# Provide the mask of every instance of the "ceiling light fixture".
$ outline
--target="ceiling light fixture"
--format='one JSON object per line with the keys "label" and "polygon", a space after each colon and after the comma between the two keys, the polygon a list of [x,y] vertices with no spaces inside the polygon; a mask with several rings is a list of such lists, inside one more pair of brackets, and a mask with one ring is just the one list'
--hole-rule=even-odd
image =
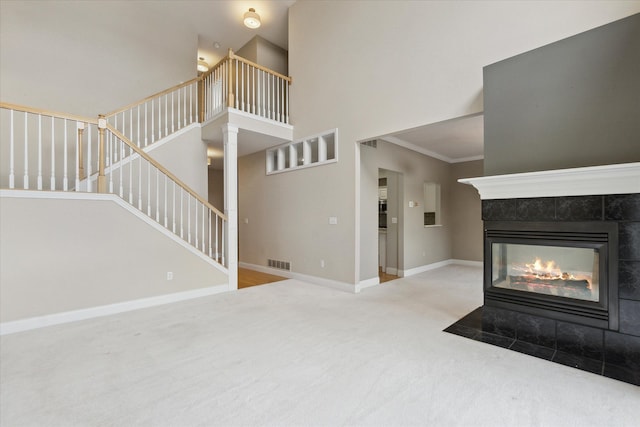
{"label": "ceiling light fixture", "polygon": [[199,57],[198,59],[197,68],[198,71],[203,73],[208,71],[209,67],[208,63],[204,61],[204,59],[203,57]]}
{"label": "ceiling light fixture", "polygon": [[249,28],[254,29],[260,27],[261,23],[260,17],[256,12],[254,8],[249,8],[248,13],[247,11],[244,15],[244,25]]}

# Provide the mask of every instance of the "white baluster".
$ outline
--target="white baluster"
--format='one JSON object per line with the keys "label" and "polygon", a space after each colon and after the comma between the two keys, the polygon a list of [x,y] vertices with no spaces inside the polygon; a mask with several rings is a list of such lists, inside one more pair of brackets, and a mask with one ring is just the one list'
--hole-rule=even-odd
{"label": "white baluster", "polygon": [[[108,152],[113,154],[113,149],[114,145],[113,140],[114,136],[110,131],[106,130],[108,136],[107,141]],[[109,168],[109,193],[113,194],[114,193],[113,186],[113,168],[114,170],[113,164],[113,162]],[[119,169],[122,169],[122,162],[120,162]]]}
{"label": "white baluster", "polygon": [[145,102],[144,107],[144,142],[145,148],[148,144],[148,102]]}
{"label": "white baluster", "polygon": [[211,259],[212,256],[212,220],[211,222],[212,217],[212,213],[210,209],[208,211],[208,224],[209,230],[208,249],[208,254]]}
{"label": "white baluster", "polygon": [[162,133],[161,130],[162,130],[161,111],[162,108],[161,107],[162,97],[158,98],[158,139],[159,141],[162,137]]}
{"label": "white baluster", "polygon": [[246,86],[245,79],[245,64],[243,61],[241,64],[241,96],[242,104],[241,109],[246,112],[245,105],[245,84]]}
{"label": "white baluster", "polygon": [[256,83],[255,78],[256,68],[252,66],[251,68],[252,72],[252,89],[251,94],[252,92],[252,105],[251,112],[256,115]]}
{"label": "white baluster", "polygon": [[[129,178],[128,182],[129,190],[129,203],[133,205],[133,165],[134,167],[133,158],[133,151],[132,147],[129,146],[129,158],[128,156],[129,162],[128,161],[129,167]],[[124,144],[123,140],[122,143]]]}
{"label": "white baluster", "polygon": [[24,114],[24,166],[23,189],[29,189],[28,163],[28,114],[26,111]]}
{"label": "white baluster", "polygon": [[[119,197],[124,198],[123,193],[124,195],[123,180],[123,176],[124,160],[121,158],[119,170]],[[119,153],[123,153],[125,149],[123,141],[122,142],[119,138],[115,140],[117,145],[119,143],[120,148],[119,149]],[[131,160],[129,157],[129,169],[131,169]]]}
{"label": "white baluster", "polygon": [[189,115],[190,119],[189,124],[193,123],[194,119],[193,112],[193,88],[194,84],[191,84],[189,87]]}
{"label": "white baluster", "polygon": [[167,205],[168,185],[168,177],[165,173],[164,178],[164,224],[165,228],[168,228],[168,222]]}
{"label": "white baluster", "polygon": [[150,162],[146,161],[145,161],[147,165],[147,214],[150,218],[151,216],[151,168],[152,166]]}
{"label": "white baluster", "polygon": [[14,111],[12,108],[10,111],[10,155],[9,178],[9,188],[14,190],[15,186],[15,173],[14,160],[15,162],[14,147],[15,142],[14,139]]}
{"label": "white baluster", "polygon": [[198,211],[197,207],[198,201],[195,197],[194,199],[194,203],[195,219],[194,218],[195,226],[195,230],[194,234],[195,240],[195,246],[197,249],[199,245],[198,226]]}
{"label": "white baluster", "polygon": [[266,117],[270,119],[271,113],[271,88],[270,84],[271,80],[271,75],[267,73],[266,74],[266,80],[267,100],[267,112]]}
{"label": "white baluster", "polygon": [[237,103],[239,102],[238,97],[238,86],[239,82],[238,75],[238,62],[235,58],[234,60],[235,68],[235,94],[234,92],[235,98],[235,108],[237,109],[239,104]]}
{"label": "white baluster", "polygon": [[171,131],[172,133],[175,131],[174,126],[174,92],[171,92]]}
{"label": "white baluster", "polygon": [[80,165],[80,156],[79,149],[82,143],[80,136],[79,130],[84,128],[84,123],[80,122],[76,122],[76,140],[75,149],[76,147],[75,164],[76,165],[75,174],[76,178],[75,183],[75,192],[80,191],[80,169],[79,171]]}
{"label": "white baluster", "polygon": [[[168,114],[169,110],[168,105],[168,94],[165,94],[164,98],[165,100],[165,137],[169,135],[168,126],[169,123],[168,118]],[[172,111],[172,121],[173,119],[173,109]]]}
{"label": "white baluster", "polygon": [[156,171],[156,221],[159,222],[159,216],[160,212],[159,211],[160,207],[159,192],[159,169],[155,167]]}
{"label": "white baluster", "polygon": [[205,252],[205,205],[203,204],[201,204],[202,208],[202,227],[201,248],[202,252]]}
{"label": "white baluster", "polygon": [[67,121],[66,117],[63,122],[64,130],[64,141],[63,154],[64,152],[63,161],[63,191],[68,191],[68,159],[67,161],[68,155],[68,140]]}
{"label": "white baluster", "polygon": [[[176,106],[177,112],[177,128],[180,129],[181,127],[181,102],[181,98],[180,89],[178,89],[177,92],[177,102]],[[172,101],[173,99],[173,94],[172,96]]]}
{"label": "white baluster", "polygon": [[225,245],[225,240],[226,228],[223,220],[221,219],[221,250],[222,265],[226,265],[225,258],[225,249],[224,251]]}
{"label": "white baluster", "polygon": [[258,93],[258,103],[257,108],[258,106],[258,111],[256,114],[260,116],[262,115],[262,107],[260,104],[260,95],[262,91],[262,70],[258,70],[258,87],[257,85],[256,90]]}
{"label": "white baluster", "polygon": [[215,245],[214,243],[215,249],[215,257],[217,261],[219,257],[219,247],[218,243],[219,239],[218,224],[219,217],[216,213],[215,220]]}
{"label": "white baluster", "polygon": [[51,191],[55,191],[56,187],[55,168],[55,125],[54,127],[55,120],[53,116],[51,118],[51,172],[50,187]]}
{"label": "white baluster", "polygon": [[187,229],[188,243],[191,243],[191,200],[190,202],[191,197],[190,193],[187,193]]}
{"label": "white baluster", "polygon": [[[129,139],[132,143],[134,141],[133,132],[133,109],[130,109],[129,112],[129,118],[130,132]],[[139,141],[139,137],[137,141],[137,146],[140,147]]]}
{"label": "white baluster", "polygon": [[183,200],[184,196],[182,187],[180,187],[180,222],[179,220],[180,226],[180,237],[184,239],[183,228],[184,221],[183,212]]}
{"label": "white baluster", "polygon": [[38,114],[38,164],[37,185],[37,189],[42,191],[42,183],[43,185],[42,176],[42,118],[41,114]]}
{"label": "white baluster", "polygon": [[277,92],[277,107],[276,120],[281,121],[282,121],[281,107],[280,103],[282,90],[281,92],[281,85],[282,81],[279,77],[275,77]]}
{"label": "white baluster", "polygon": [[140,114],[140,105],[138,105],[137,108],[137,119],[136,124],[137,144],[138,147],[141,147],[141,143],[140,134],[141,129],[140,123],[141,125]]}
{"label": "white baluster", "polygon": [[89,123],[87,127],[88,129],[87,157],[86,177],[87,187],[87,192],[92,192],[92,184],[91,180],[92,170],[92,163],[91,165],[92,159],[92,127]]}
{"label": "white baluster", "polygon": [[175,181],[174,183],[172,179],[173,194],[172,201],[172,231],[175,235],[176,231],[176,186]]}
{"label": "white baluster", "polygon": [[285,84],[285,123],[289,124],[289,98],[288,89],[289,85],[287,81]]}
{"label": "white baluster", "polygon": [[154,113],[155,107],[154,109],[155,102],[152,98],[151,103],[151,141],[152,143],[155,142],[155,136],[154,117]]}
{"label": "white baluster", "polygon": [[143,210],[142,207],[142,157],[138,155],[139,163],[138,184],[138,208],[141,212]]}

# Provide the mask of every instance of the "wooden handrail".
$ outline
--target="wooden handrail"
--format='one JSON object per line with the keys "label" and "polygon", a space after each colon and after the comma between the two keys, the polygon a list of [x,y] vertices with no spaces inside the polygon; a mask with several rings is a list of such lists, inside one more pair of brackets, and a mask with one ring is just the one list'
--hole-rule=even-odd
{"label": "wooden handrail", "polygon": [[226,221],[227,219],[226,215],[221,212],[207,201],[196,193],[178,178],[133,143],[125,136],[112,126],[111,124],[107,123],[106,128],[110,130],[115,135],[137,153],[138,155],[146,160],[180,186],[186,191],[221,218]]}
{"label": "wooden handrail", "polygon": [[229,56],[225,56],[217,63],[199,77],[197,78],[200,80],[204,80],[207,76],[211,74],[224,63],[229,59]]}
{"label": "wooden handrail", "polygon": [[196,77],[186,82],[179,84],[167,89],[157,93],[149,96],[141,100],[127,105],[119,109],[104,115],[106,119],[112,117],[115,115],[129,109],[145,103],[153,99],[180,89],[200,80],[200,78]]}
{"label": "wooden handrail", "polygon": [[97,124],[97,119],[84,117],[65,113],[54,112],[42,109],[40,109],[2,102],[0,102],[0,108],[12,109],[13,110],[53,117],[71,120],[88,123]]}
{"label": "wooden handrail", "polygon": [[249,65],[254,67],[285,80],[290,84],[292,84],[292,78],[288,76],[283,75],[251,61],[237,55],[236,56],[230,48],[228,57],[231,59],[236,59]]}

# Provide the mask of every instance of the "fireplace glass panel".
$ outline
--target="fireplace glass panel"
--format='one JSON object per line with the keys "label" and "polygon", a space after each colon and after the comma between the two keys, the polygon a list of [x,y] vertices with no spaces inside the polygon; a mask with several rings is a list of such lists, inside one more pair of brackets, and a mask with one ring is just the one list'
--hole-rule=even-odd
{"label": "fireplace glass panel", "polygon": [[591,248],[533,245],[505,243],[492,243],[492,286],[495,287],[582,300],[598,302],[600,294],[599,289],[599,253],[597,249]]}

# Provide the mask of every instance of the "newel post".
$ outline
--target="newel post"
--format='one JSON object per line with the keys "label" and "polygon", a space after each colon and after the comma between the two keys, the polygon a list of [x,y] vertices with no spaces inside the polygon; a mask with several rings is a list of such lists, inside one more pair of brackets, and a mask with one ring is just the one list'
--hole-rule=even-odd
{"label": "newel post", "polygon": [[82,181],[85,177],[85,173],[83,155],[83,136],[85,125],[83,122],[77,121],[77,145],[78,179]]}
{"label": "newel post", "polygon": [[104,115],[99,115],[98,121],[99,137],[99,171],[97,184],[98,186],[98,193],[107,193],[107,185],[105,173],[105,165],[106,161],[105,154],[105,133],[106,125],[107,121]]}
{"label": "newel post", "polygon": [[205,88],[204,73],[197,83],[197,94],[198,100],[197,104],[198,112],[198,119],[199,123],[203,123],[205,116],[205,107],[204,109],[205,101],[204,103],[205,95]]}
{"label": "newel post", "polygon": [[234,62],[235,54],[234,56],[233,50],[229,47],[228,54],[228,64],[227,83],[228,93],[227,102],[227,106],[233,108],[235,104],[234,83],[233,75],[234,71],[237,66],[237,62]]}

